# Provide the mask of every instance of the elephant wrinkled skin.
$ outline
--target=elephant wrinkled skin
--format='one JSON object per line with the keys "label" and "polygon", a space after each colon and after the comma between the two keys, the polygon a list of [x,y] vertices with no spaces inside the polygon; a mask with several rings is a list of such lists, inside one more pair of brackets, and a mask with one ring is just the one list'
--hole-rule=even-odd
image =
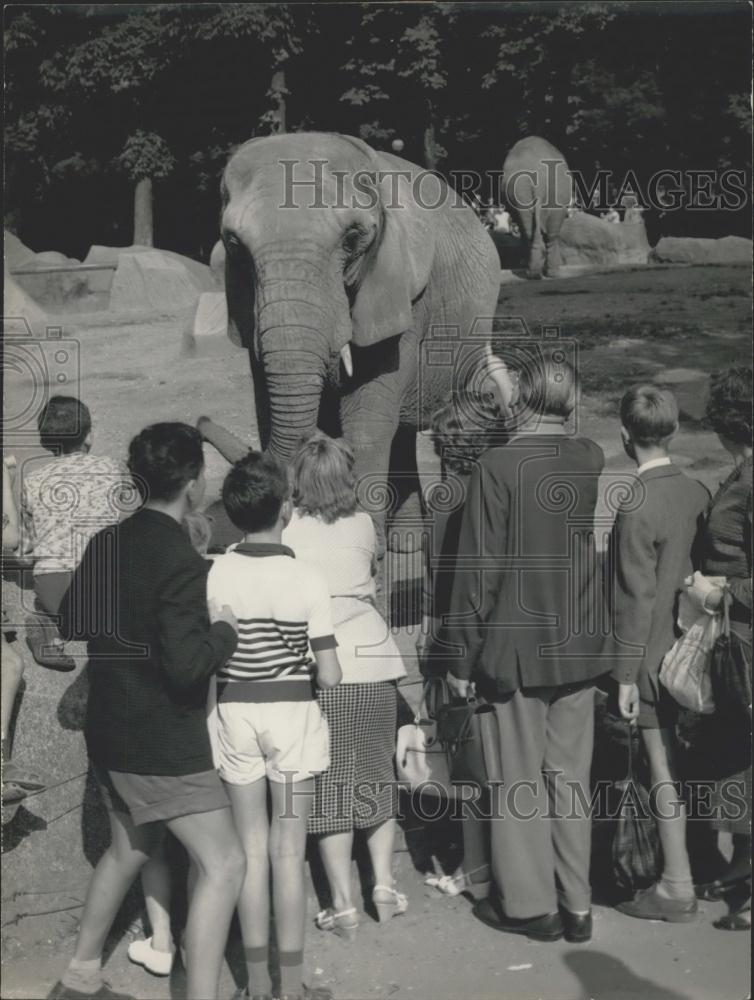
{"label": "elephant wrinkled skin", "polygon": [[506,202],[517,218],[528,255],[528,276],[537,278],[544,274],[555,277],[561,264],[559,237],[572,197],[572,180],[563,154],[542,137],[530,136],[517,142],[508,153],[503,166]]}
{"label": "elephant wrinkled skin", "polygon": [[[222,227],[229,337],[249,352],[261,442],[278,458],[289,461],[299,441],[319,426],[330,434],[342,433],[354,447],[362,501],[381,524],[388,507],[393,513],[411,497],[413,513],[419,515],[416,433],[474,367],[472,354],[487,337],[497,301],[500,274],[496,249],[473,211],[437,177],[394,155],[375,151],[359,139],[334,134],[296,133],[254,139],[240,147],[227,163],[222,185]],[[452,348],[452,359],[428,348],[439,338]],[[223,248],[215,247],[213,262],[218,261]]]}

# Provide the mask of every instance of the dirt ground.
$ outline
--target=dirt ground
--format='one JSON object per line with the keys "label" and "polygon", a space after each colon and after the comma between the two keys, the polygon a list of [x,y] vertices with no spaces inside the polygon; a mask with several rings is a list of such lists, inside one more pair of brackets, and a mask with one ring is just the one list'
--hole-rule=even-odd
{"label": "dirt ground", "polygon": [[[525,998],[618,1000],[639,997],[679,1000],[739,1000],[749,994],[750,935],[718,932],[710,924],[726,909],[723,903],[702,903],[698,922],[686,926],[634,921],[605,906],[596,905],[594,940],[586,946],[536,944],[494,932],[473,920],[467,900],[442,898],[426,887],[410,853],[403,851],[396,858],[396,875],[411,901],[408,914],[383,927],[365,915],[357,941],[353,945],[311,929],[306,947],[310,983],[330,986],[339,1000],[394,997],[421,1000],[521,1000]],[[747,267],[709,266],[638,269],[552,281],[507,283],[502,286],[498,316],[523,318],[533,336],[557,326],[562,341],[573,345],[582,382],[578,430],[596,440],[605,451],[607,473],[630,469],[618,437],[617,402],[627,386],[642,379],[673,386],[681,402],[682,424],[673,448],[675,461],[713,490],[728,471],[728,459],[714,436],[700,426],[706,378],[711,370],[750,359],[751,278]],[[39,350],[45,354],[49,389],[81,395],[93,411],[96,451],[123,457],[129,440],[144,424],[166,419],[192,421],[206,412],[252,443],[254,422],[247,362],[241,352],[195,359],[180,357],[180,322],[121,326],[109,325],[63,330],[62,339],[39,347],[12,348],[21,361],[6,368],[5,447],[19,462],[42,453],[30,427],[39,404]],[[44,997],[66,963],[87,871],[67,872],[59,857],[47,868],[44,827],[30,823],[26,834],[38,866],[21,881],[13,876],[16,839],[6,834],[3,864],[3,998]],[[184,976],[179,966],[169,982],[129,965],[125,955],[128,937],[121,932],[113,940],[106,971],[115,988],[148,1000],[185,996]],[[411,626],[397,636],[410,672],[404,694],[413,705],[418,689]],[[222,987],[229,997],[241,974],[239,942],[233,937]],[[226,463],[208,449],[208,503],[217,498]],[[437,470],[429,439],[422,434],[418,448],[423,477]],[[419,563],[413,557],[397,557],[394,566],[399,578],[416,577]],[[40,746],[28,760],[34,766],[49,765]],[[308,902],[312,922],[318,906],[313,891]],[[5,601],[17,599],[4,583]],[[29,799],[28,814],[42,811]]]}

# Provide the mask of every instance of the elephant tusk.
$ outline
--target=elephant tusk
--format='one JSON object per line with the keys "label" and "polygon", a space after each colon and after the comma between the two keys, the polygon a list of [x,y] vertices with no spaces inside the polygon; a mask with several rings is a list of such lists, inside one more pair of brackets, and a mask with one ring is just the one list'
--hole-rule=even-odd
{"label": "elephant tusk", "polygon": [[344,367],[349,378],[353,377],[353,366],[350,346],[347,342],[341,350],[340,354]]}

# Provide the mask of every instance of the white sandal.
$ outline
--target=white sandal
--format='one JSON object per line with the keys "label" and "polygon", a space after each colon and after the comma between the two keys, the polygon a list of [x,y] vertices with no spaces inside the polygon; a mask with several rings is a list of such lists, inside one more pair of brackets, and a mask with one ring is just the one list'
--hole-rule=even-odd
{"label": "white sandal", "polygon": [[[372,898],[378,917],[380,923],[386,922],[395,916],[405,913],[408,908],[408,899],[406,895],[399,892],[393,887],[381,885],[375,885],[372,894]],[[379,900],[375,898],[378,893],[387,894],[391,897],[389,900]]]}
{"label": "white sandal", "polygon": [[175,952],[175,945],[171,943],[172,947],[169,952],[156,951],[152,946],[152,937],[145,939],[140,939],[130,942],[127,951],[127,956],[130,961],[143,967],[155,976],[169,976],[173,967]]}
{"label": "white sandal", "polygon": [[342,911],[336,911],[332,908],[327,908],[319,912],[314,920],[319,929],[331,932],[349,941],[354,941],[359,924],[356,907],[352,907]]}
{"label": "white sandal", "polygon": [[453,897],[460,895],[466,887],[466,877],[463,873],[455,876],[447,875],[438,876],[436,875],[431,875],[425,878],[424,884],[430,887],[436,888],[441,894]]}

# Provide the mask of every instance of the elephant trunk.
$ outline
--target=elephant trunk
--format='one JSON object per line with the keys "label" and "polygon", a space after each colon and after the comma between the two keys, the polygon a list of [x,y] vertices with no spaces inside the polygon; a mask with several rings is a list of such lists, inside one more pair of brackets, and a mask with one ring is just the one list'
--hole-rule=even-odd
{"label": "elephant trunk", "polygon": [[308,351],[276,349],[264,353],[264,364],[269,410],[269,422],[270,426],[268,448],[275,457],[285,462],[290,461],[300,441],[314,432],[316,428],[325,367],[325,360]]}
{"label": "elephant trunk", "polygon": [[278,257],[260,264],[258,287],[258,311],[259,353],[265,386],[268,432],[266,445],[275,457],[286,462],[291,459],[300,441],[316,429],[321,395],[330,357],[335,348],[327,331],[333,331],[332,297],[328,296],[325,278],[314,261]]}

